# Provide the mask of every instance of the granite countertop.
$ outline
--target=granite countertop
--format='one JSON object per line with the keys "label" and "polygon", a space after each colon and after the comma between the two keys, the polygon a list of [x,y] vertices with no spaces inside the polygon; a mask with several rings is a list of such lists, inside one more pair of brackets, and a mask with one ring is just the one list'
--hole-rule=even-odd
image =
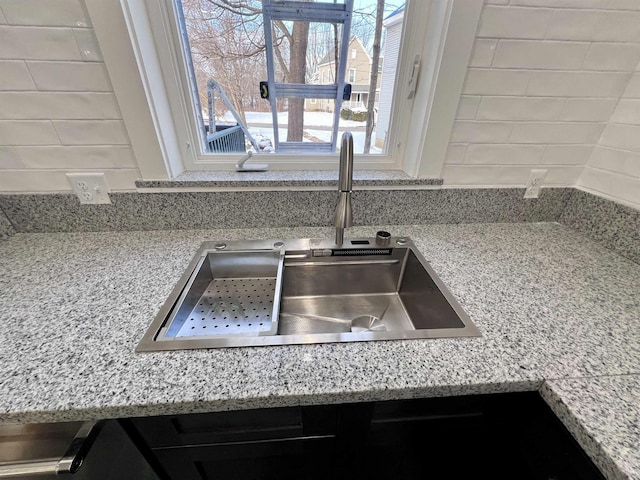
{"label": "granite countertop", "polygon": [[330,237],[332,229],[321,228],[33,234],[17,234],[0,244],[0,311],[2,315],[2,348],[0,352],[0,422],[41,422],[151,415],[350,401],[538,390],[608,478],[640,478],[640,401],[640,267],[570,229],[555,223],[359,227],[351,229],[351,236],[369,236],[382,227],[397,235],[409,235],[482,332],[481,338],[408,340],[356,343],[219,349],[135,354],[134,349],[202,241],[218,239],[308,237]]}
{"label": "granite countertop", "polygon": [[[136,187],[140,189],[154,189],[167,190],[191,188],[264,188],[274,189],[279,187],[287,189],[303,187],[312,188],[328,188],[335,189],[338,179],[338,172],[336,168],[331,170],[271,170],[264,172],[208,171],[198,171],[184,172],[172,180],[136,180]],[[353,174],[353,184],[359,188],[374,187],[397,188],[409,186],[413,188],[424,187],[436,188],[443,185],[443,179],[417,179],[400,170],[355,170]],[[255,156],[253,161],[248,161],[247,166],[253,163],[260,163],[261,159]]]}

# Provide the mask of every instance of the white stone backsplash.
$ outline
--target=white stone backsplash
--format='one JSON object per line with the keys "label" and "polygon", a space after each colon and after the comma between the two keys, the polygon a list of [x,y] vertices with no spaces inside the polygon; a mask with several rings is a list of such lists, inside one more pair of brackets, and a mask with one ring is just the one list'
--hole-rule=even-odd
{"label": "white stone backsplash", "polygon": [[636,70],[640,61],[640,2],[632,0],[486,0],[484,6],[443,171],[444,185],[524,185],[532,168],[545,168],[549,170],[545,186],[579,186],[595,193],[632,206],[640,206],[640,75]]}

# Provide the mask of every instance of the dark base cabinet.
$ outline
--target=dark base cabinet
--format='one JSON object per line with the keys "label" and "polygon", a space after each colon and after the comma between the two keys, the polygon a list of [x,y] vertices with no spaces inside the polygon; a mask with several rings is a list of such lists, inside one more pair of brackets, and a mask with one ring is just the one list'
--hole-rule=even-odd
{"label": "dark base cabinet", "polygon": [[130,421],[135,431],[132,436],[137,436],[145,445],[146,451],[153,456],[153,461],[162,468],[168,479],[192,480],[213,479],[284,479],[325,478],[332,473],[332,458],[335,454],[338,424],[339,406],[309,406],[174,416],[139,418]]}
{"label": "dark base cabinet", "polygon": [[364,468],[361,478],[444,479],[501,479],[542,480],[598,479],[604,478],[537,393],[511,394],[382,402],[375,403],[370,428],[366,438],[366,448],[360,450],[356,464]]}
{"label": "dark base cabinet", "polygon": [[543,480],[600,479],[604,478],[539,396],[531,392],[509,394],[406,400],[325,406],[296,407],[132,419],[127,421],[129,432],[162,477],[175,480],[362,479],[502,479]]}

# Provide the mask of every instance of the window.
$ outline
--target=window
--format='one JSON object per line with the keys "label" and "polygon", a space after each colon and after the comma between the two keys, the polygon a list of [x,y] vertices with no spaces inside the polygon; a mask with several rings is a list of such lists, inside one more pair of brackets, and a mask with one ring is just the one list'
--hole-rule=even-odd
{"label": "window", "polygon": [[[396,11],[392,30],[387,34],[397,39],[385,47],[390,57],[397,58],[402,34],[402,0],[378,14],[377,0],[353,0],[338,2],[316,2],[310,9],[299,3],[294,20],[271,20],[280,5],[267,0],[215,0],[172,0],[176,6],[178,24],[183,34],[184,54],[194,92],[192,102],[195,109],[196,123],[203,123],[204,152],[219,156],[231,153],[270,153],[318,151],[336,152],[340,133],[349,129],[353,131],[356,153],[378,155],[386,153],[385,139],[377,135],[374,116],[362,112],[357,116],[341,113],[341,104],[352,107],[354,102],[343,102],[343,81],[357,84],[358,92],[378,90],[382,73],[379,69],[372,73],[372,63],[380,64],[381,49],[373,49],[373,45],[382,41],[382,29],[376,31],[376,22]],[[327,20],[335,9],[353,10],[351,25]],[[312,106],[311,96],[328,94],[330,85],[335,88],[321,110]],[[391,103],[395,75],[390,75],[383,90],[383,100]],[[370,105],[357,102],[357,108],[378,111],[378,101]],[[354,63],[360,47],[370,62]],[[296,94],[288,99],[285,87],[296,84]]]}
{"label": "window", "polygon": [[[384,131],[384,146],[377,155],[356,156],[356,168],[401,168],[412,174],[424,176],[439,176],[438,164],[446,148],[482,4],[481,0],[447,0],[432,2],[411,0],[407,5],[407,13],[402,21],[405,31],[394,76],[396,86],[390,105],[388,126]],[[175,20],[179,5],[172,0],[146,0],[143,6],[132,0],[122,0],[124,16],[131,38],[131,45],[149,103],[149,112],[129,112],[126,90],[134,90],[134,82],[118,82],[118,76],[131,78],[132,72],[121,73],[117,55],[109,54],[110,48],[104,48],[105,62],[114,80],[114,89],[119,100],[123,91],[121,104],[124,119],[147,114],[155,125],[153,134],[135,139],[137,133],[132,133],[132,145],[149,143],[157,135],[165,166],[171,163],[170,176],[181,169],[225,169],[234,164],[241,155],[214,155],[204,153],[195,99],[203,96],[192,87],[199,80],[189,76],[185,60],[187,51],[181,40],[184,36]],[[335,156],[324,157],[316,155],[292,156],[272,154],[266,160],[277,168],[335,168]],[[112,52],[124,51],[124,45],[108,33],[113,27],[102,14],[104,10],[115,8],[97,0],[85,0],[101,44],[117,43]],[[158,171],[157,159],[144,157],[141,162],[150,164],[149,168],[141,167],[141,171]],[[332,110],[326,99],[315,103],[317,110]],[[418,88],[411,99],[407,99],[408,89],[417,84]],[[413,71],[420,71],[419,83],[410,80]],[[438,95],[438,90],[459,90],[455,94]],[[328,72],[318,75],[319,80],[332,81]],[[452,47],[450,52],[443,46],[450,38]],[[438,121],[433,120],[433,109],[438,109]],[[383,102],[383,90],[379,91],[379,103]],[[250,98],[242,100],[251,105],[254,100]],[[366,98],[366,91],[360,91],[361,98]],[[417,57],[418,70],[412,68]],[[423,158],[437,159],[422,163]]]}

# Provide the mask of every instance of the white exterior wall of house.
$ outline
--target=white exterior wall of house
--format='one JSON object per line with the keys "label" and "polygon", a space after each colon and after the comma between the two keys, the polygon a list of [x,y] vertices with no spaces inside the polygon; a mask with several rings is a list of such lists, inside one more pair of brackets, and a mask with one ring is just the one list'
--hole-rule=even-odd
{"label": "white exterior wall of house", "polygon": [[[361,109],[366,108],[366,100],[368,95],[370,80],[371,58],[357,36],[353,36],[350,41],[345,72],[345,81],[352,84],[352,92],[351,99],[342,102],[342,108]],[[316,81],[322,84],[335,83],[334,74],[335,68],[334,61],[329,59],[329,55],[326,55],[326,60],[318,65],[318,70],[315,75]],[[334,100],[320,99],[314,104],[308,98],[305,102],[305,111],[313,111],[334,112]],[[358,93],[361,97],[358,101]]]}
{"label": "white exterior wall of house", "polygon": [[383,24],[386,30],[386,36],[384,50],[384,61],[383,65],[379,99],[379,104],[376,128],[376,146],[382,149],[388,130],[389,126],[397,64],[402,36],[402,30],[404,11],[401,11],[386,20]]}

